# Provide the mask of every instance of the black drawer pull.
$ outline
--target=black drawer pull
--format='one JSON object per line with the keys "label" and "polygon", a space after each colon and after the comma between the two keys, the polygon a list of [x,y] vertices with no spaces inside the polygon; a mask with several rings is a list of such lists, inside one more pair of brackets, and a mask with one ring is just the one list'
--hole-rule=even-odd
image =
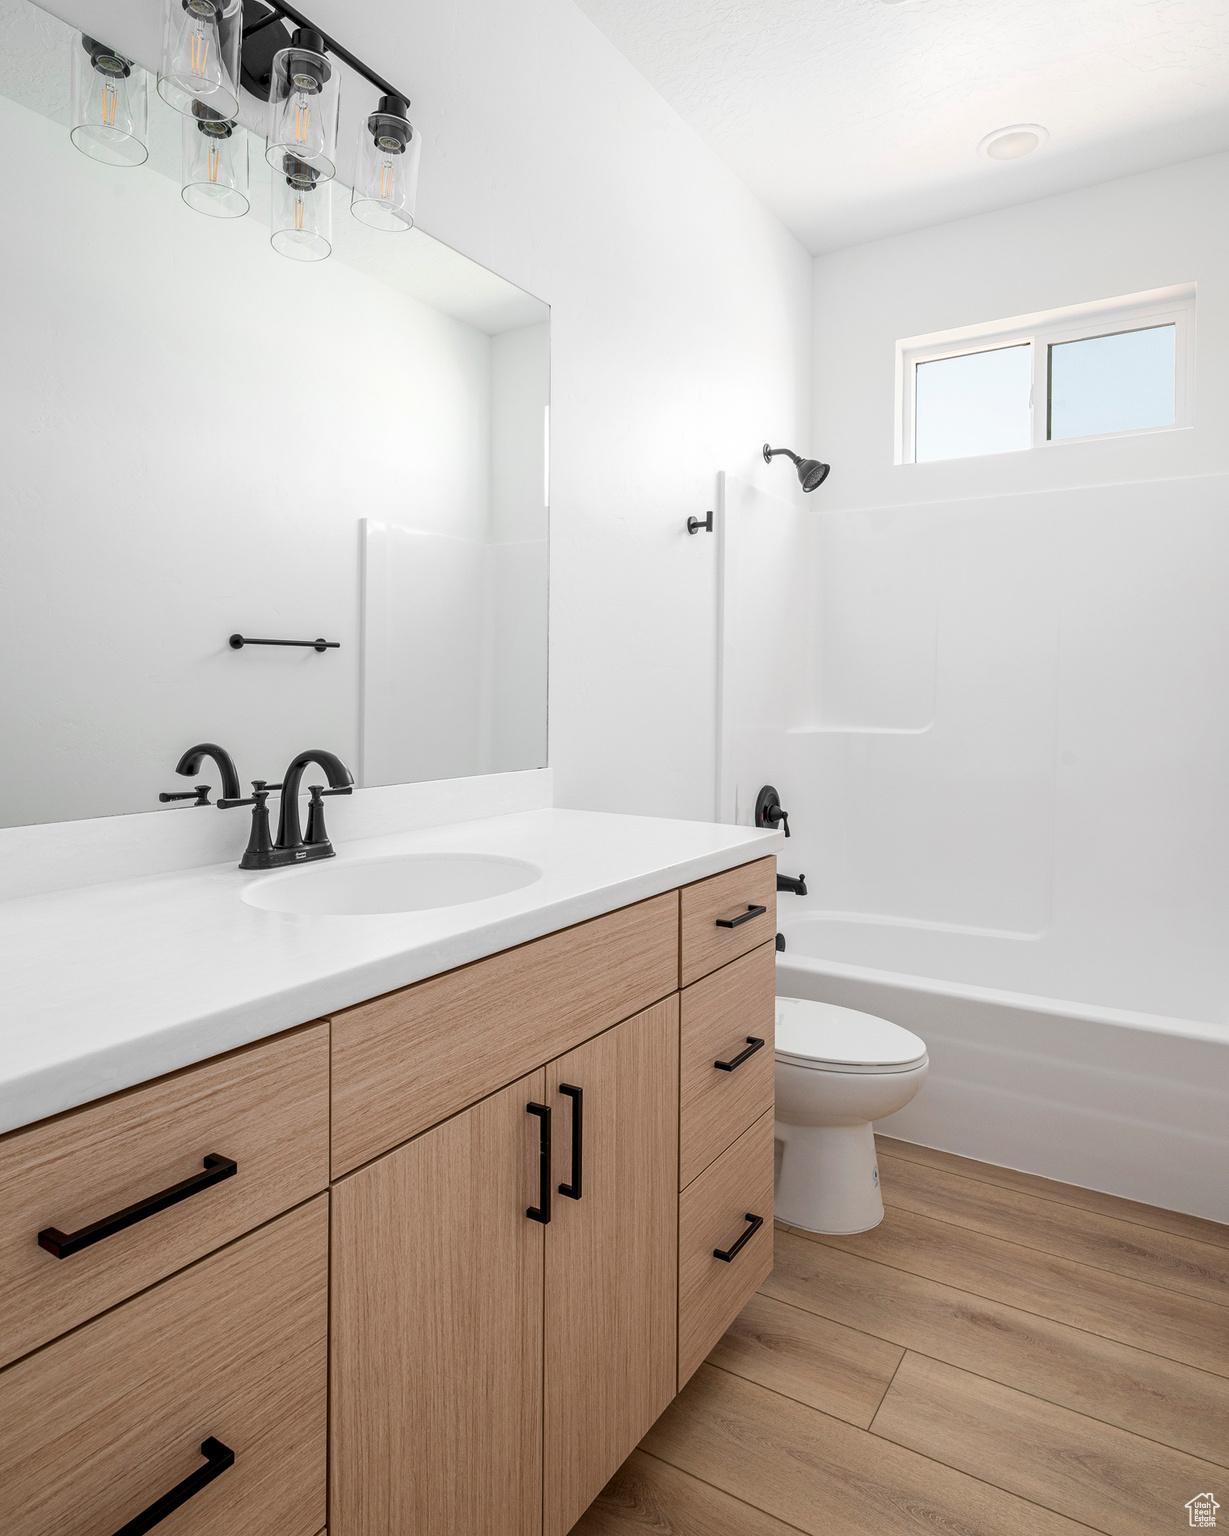
{"label": "black drawer pull", "polygon": [[732,1072],[765,1045],[765,1039],[754,1037],[746,1037],[747,1047],[730,1061],[714,1061],[714,1067],[725,1072]]}
{"label": "black drawer pull", "polygon": [[716,919],[716,926],[733,929],[767,912],[767,907],[762,905],[749,905],[744,913],[733,919]]}
{"label": "black drawer pull", "polygon": [[114,1536],[143,1536],[235,1463],[235,1452],[211,1436],[201,1444],[200,1450],[207,1464],[191,1474],[116,1532]]}
{"label": "black drawer pull", "polygon": [[204,1157],[204,1171],[163,1191],[68,1235],[53,1226],[40,1231],[37,1238],[39,1246],[60,1259],[86,1248],[190,1197],[236,1174],[237,1162],[214,1153]]}
{"label": "black drawer pull", "polygon": [[749,1224],[747,1228],[729,1250],[714,1249],[713,1253],[715,1258],[727,1262],[731,1262],[755,1233],[764,1223],[763,1217],[750,1213],[746,1213],[744,1219]]}
{"label": "black drawer pull", "polygon": [[572,1117],[571,1178],[570,1183],[562,1183],[558,1186],[559,1192],[565,1196],[578,1201],[582,1198],[583,1120],[583,1089],[575,1085],[560,1084],[559,1091],[573,1100]]}
{"label": "black drawer pull", "polygon": [[527,1208],[526,1215],[531,1219],[544,1224],[549,1224],[551,1217],[551,1110],[549,1106],[533,1103],[529,1103],[526,1111],[540,1118],[539,1146],[539,1206]]}

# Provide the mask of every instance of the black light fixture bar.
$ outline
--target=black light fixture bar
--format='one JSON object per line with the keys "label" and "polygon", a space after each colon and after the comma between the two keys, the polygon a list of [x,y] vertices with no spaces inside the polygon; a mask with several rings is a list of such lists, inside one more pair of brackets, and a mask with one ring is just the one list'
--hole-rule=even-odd
{"label": "black light fixture bar", "polygon": [[260,0],[268,8],[271,15],[262,18],[244,31],[245,37],[260,29],[275,17],[292,22],[296,27],[309,29],[318,33],[323,39],[326,51],[341,60],[379,90],[384,95],[396,95],[409,104],[411,99],[408,94],[390,84],[300,11],[281,0]]}

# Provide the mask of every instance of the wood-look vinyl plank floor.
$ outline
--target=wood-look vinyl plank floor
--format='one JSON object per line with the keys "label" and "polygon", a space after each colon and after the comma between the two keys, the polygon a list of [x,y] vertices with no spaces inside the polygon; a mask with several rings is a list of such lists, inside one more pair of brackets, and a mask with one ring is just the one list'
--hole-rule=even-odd
{"label": "wood-look vinyl plank floor", "polygon": [[1223,1305],[1229,1305],[1229,1249],[1072,1206],[881,1153],[878,1158],[885,1206],[908,1210],[1133,1278]]}
{"label": "wood-look vinyl plank floor", "polygon": [[788,1233],[777,1234],[775,1265],[761,1292],[858,1330],[1145,1436],[1229,1464],[1229,1380],[1003,1304]]}
{"label": "wood-look vinyl plank floor", "polygon": [[573,1536],[795,1536],[797,1529],[638,1449],[623,1465],[573,1530]]}
{"label": "wood-look vinyl plank floor", "polygon": [[865,1429],[869,1427],[904,1354],[904,1349],[761,1293],[753,1298],[708,1358],[712,1364]]}
{"label": "wood-look vinyl plank floor", "polygon": [[927,1456],[899,1446],[706,1364],[701,1368],[641,1444],[648,1452],[813,1536],[974,1536],[1073,1536],[1079,1525]]}
{"label": "wood-look vinyl plank floor", "polygon": [[848,1236],[798,1235],[1079,1328],[1194,1367],[1229,1376],[1229,1308],[1204,1301],[898,1208],[889,1219],[870,1232]]}
{"label": "wood-look vinyl plank floor", "polygon": [[874,1231],[846,1238],[803,1234],[777,1223],[775,1271],[580,1524],[576,1536],[1063,1536],[1162,1536],[1188,1529],[1185,1502],[1208,1489],[1229,1505],[1229,1228],[939,1152],[880,1139],[886,1220]]}
{"label": "wood-look vinyl plank floor", "polygon": [[1082,1521],[1112,1536],[1154,1536],[1186,1526],[1185,1501],[1205,1490],[1225,1484],[1222,1468],[941,1363],[907,1353],[873,1425],[875,1434],[980,1476],[992,1476],[997,1485]]}
{"label": "wood-look vinyl plank floor", "polygon": [[1162,1231],[1229,1248],[1229,1225],[1087,1189],[1012,1169],[984,1163],[962,1156],[878,1135],[875,1142],[881,1153],[1048,1199]]}

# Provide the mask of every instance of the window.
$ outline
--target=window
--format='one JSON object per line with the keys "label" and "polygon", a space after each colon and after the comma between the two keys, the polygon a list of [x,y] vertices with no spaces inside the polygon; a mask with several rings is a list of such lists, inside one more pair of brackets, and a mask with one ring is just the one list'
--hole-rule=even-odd
{"label": "window", "polygon": [[898,342],[898,422],[896,463],[919,463],[1029,450],[1091,439],[1167,430],[1192,424],[1195,285],[1186,286]]}

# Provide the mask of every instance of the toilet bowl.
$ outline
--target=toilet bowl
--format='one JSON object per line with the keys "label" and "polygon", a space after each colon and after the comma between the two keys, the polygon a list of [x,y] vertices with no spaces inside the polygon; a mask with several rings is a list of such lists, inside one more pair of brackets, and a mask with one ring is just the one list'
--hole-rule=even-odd
{"label": "toilet bowl", "polygon": [[775,1137],[782,1146],[774,1205],[776,1219],[805,1230],[835,1234],[865,1231],[881,1223],[883,1214],[872,1122],[899,1110],[915,1096],[929,1070],[925,1043],[916,1035],[884,1019],[828,1003],[780,996],[776,998],[776,1082]]}

